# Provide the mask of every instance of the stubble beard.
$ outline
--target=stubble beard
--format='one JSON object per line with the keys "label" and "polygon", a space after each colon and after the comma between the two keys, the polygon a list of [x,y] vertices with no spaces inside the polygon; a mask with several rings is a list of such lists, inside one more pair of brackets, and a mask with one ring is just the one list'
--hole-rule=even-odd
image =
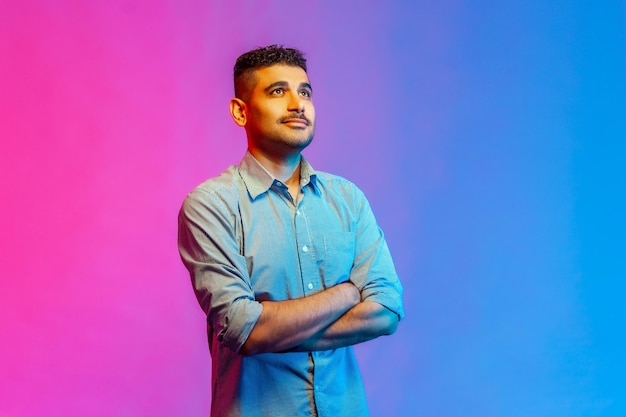
{"label": "stubble beard", "polygon": [[300,135],[296,135],[296,137],[284,138],[286,137],[279,138],[275,138],[274,143],[280,144],[286,148],[288,148],[292,151],[301,151],[308,147],[313,140],[315,131],[315,124],[311,124],[311,129],[308,135],[304,137],[300,138]]}

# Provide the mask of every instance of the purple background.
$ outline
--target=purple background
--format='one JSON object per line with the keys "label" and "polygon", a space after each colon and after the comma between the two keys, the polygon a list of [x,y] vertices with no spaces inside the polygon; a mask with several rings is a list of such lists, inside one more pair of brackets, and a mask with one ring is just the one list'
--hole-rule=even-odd
{"label": "purple background", "polygon": [[357,347],[373,416],[530,417],[626,415],[626,350],[625,335],[626,221],[626,4],[622,1],[407,1],[231,2],[189,0],[37,1],[0,0],[0,416],[206,416],[210,405],[210,363],[203,318],[176,250],[176,215],[183,198],[196,184],[239,161],[245,149],[244,133],[229,119],[227,103],[232,94],[231,70],[236,56],[250,48],[276,42],[307,52],[318,117],[317,139],[305,153],[316,168],[343,175],[357,183],[367,194],[386,235],[405,288],[406,317],[396,334]]}

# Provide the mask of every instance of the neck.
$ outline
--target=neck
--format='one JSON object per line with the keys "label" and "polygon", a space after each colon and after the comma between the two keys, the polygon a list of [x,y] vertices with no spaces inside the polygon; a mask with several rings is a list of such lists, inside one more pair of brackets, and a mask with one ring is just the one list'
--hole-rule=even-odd
{"label": "neck", "polygon": [[280,158],[274,158],[254,149],[250,148],[250,152],[265,169],[269,172],[277,179],[287,185],[299,185],[300,179],[300,163],[301,157],[300,153]]}

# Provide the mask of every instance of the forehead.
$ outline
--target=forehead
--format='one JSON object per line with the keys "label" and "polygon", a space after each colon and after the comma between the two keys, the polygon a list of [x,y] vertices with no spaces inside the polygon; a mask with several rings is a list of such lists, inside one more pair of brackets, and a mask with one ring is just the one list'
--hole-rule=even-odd
{"label": "forehead", "polygon": [[285,82],[291,85],[309,84],[310,82],[307,73],[301,68],[297,66],[291,66],[280,64],[262,68],[255,71],[256,87],[262,89],[272,84],[279,82]]}

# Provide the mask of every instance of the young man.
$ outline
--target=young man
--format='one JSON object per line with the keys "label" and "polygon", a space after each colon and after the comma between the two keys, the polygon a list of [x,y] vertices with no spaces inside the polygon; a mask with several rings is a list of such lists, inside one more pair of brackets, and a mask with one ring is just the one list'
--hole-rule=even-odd
{"label": "young man", "polygon": [[179,217],[179,248],[182,260],[189,271],[197,298],[207,317],[208,338],[212,359],[212,416],[309,416],[332,417],[368,415],[362,382],[351,345],[393,333],[403,313],[400,284],[387,246],[366,199],[357,187],[343,178],[314,170],[300,154],[313,139],[315,127],[315,111],[304,57],[299,50],[270,45],[247,52],[238,58],[234,70],[235,97],[230,101],[230,112],[235,123],[244,128],[247,136],[248,150],[241,163],[197,187],[184,201]]}

